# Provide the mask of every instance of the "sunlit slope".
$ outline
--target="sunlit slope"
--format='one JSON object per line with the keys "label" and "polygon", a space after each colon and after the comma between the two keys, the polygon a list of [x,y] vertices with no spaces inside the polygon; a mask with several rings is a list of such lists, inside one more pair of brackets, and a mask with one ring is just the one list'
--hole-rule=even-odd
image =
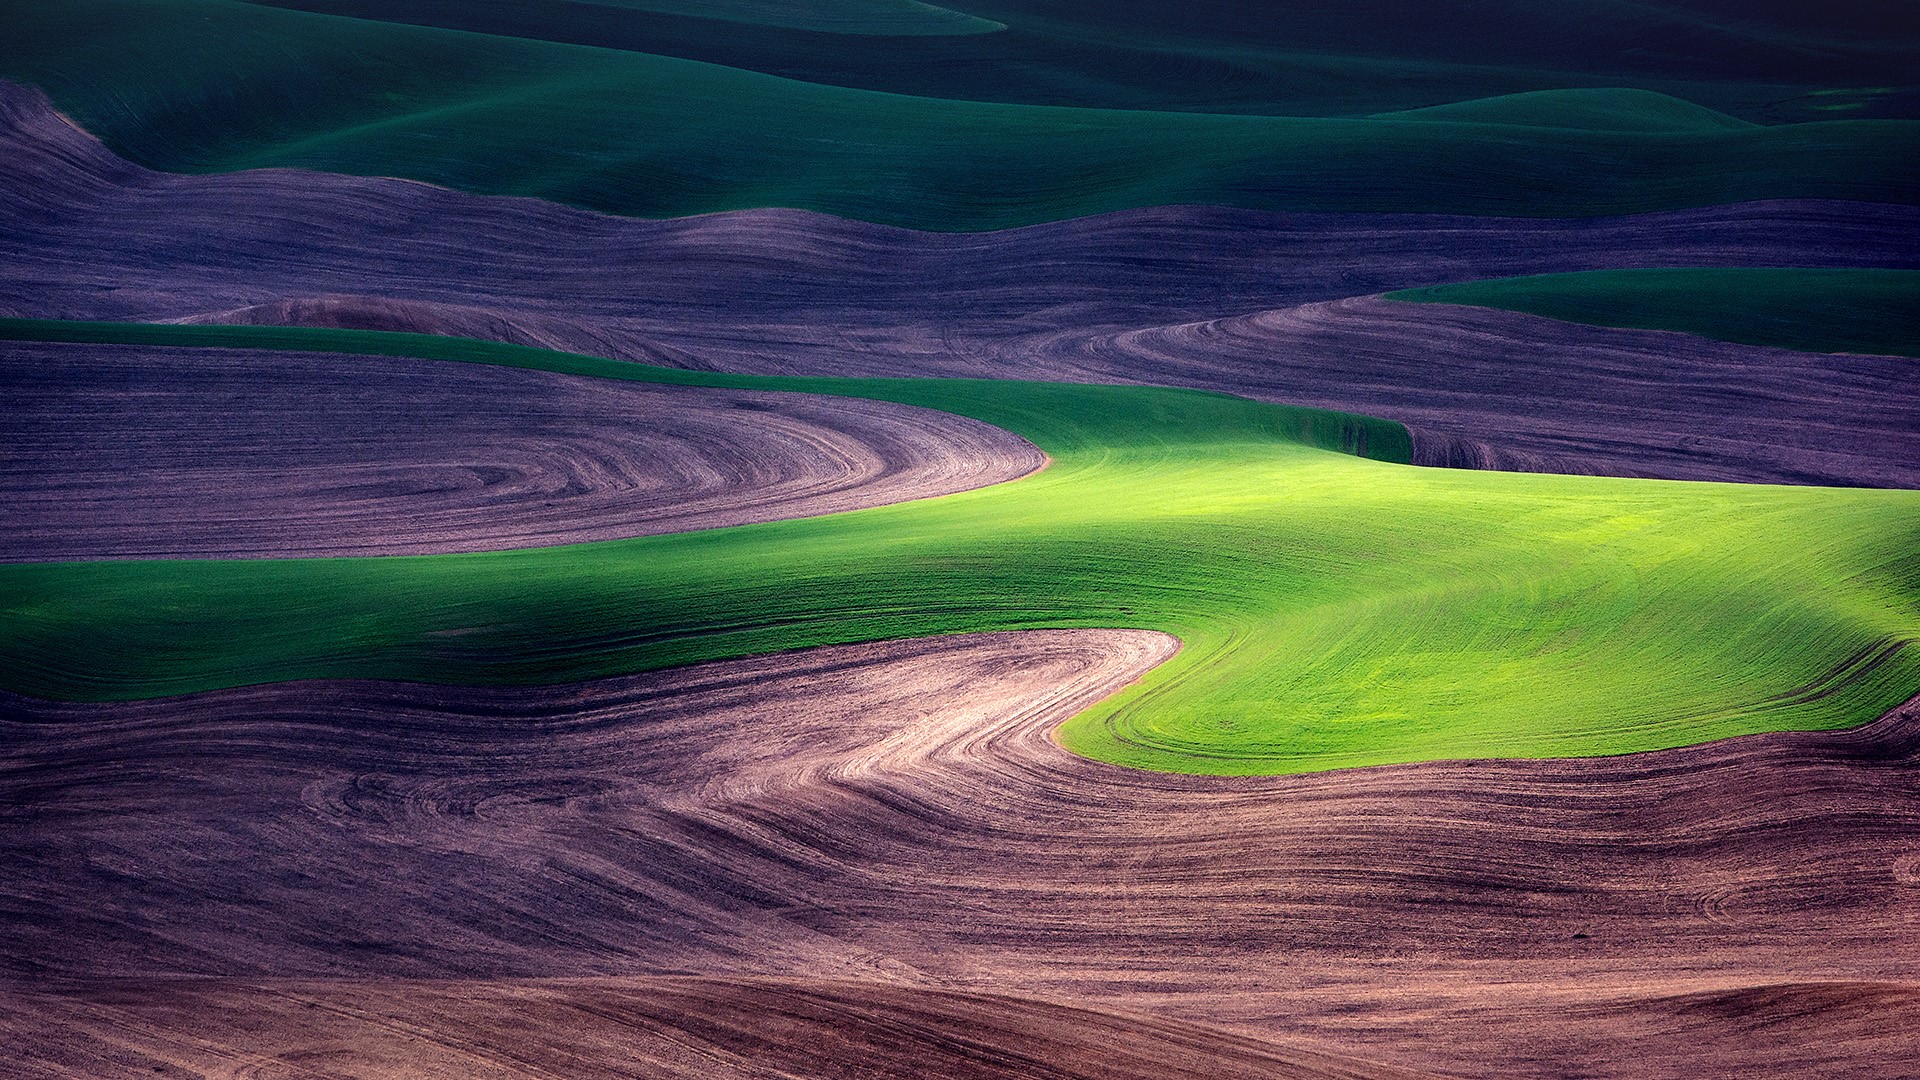
{"label": "sunlit slope", "polygon": [[1871,269],[1729,268],[1685,268],[1596,271],[1504,278],[1405,290],[1386,294],[1399,300],[1499,308],[1592,325],[1680,331],[1721,340],[1818,352],[1848,352],[1920,357],[1920,271]]}
{"label": "sunlit slope", "polygon": [[1081,626],[1141,627],[1180,635],[1186,648],[1135,688],[1067,725],[1062,741],[1086,755],[1159,769],[1263,774],[1430,758],[1593,754],[1652,749],[1765,729],[1830,728],[1865,722],[1920,687],[1920,492],[1719,485],[1418,469],[1326,451],[1299,441],[1404,454],[1404,433],[1392,425],[1192,391],[983,381],[779,379],[668,371],[476,342],[334,331],[13,323],[6,335],[410,352],[650,380],[853,394],[943,408],[1004,426],[1050,453],[1052,467],[1020,481],[947,497],[827,517],[609,543],[475,555],[376,559],[18,564],[0,567],[0,671],[8,688],[60,698],[128,698],[294,678],[365,677],[458,682],[552,682],[809,645],[973,630]]}
{"label": "sunlit slope", "polygon": [[1912,58],[1920,48],[1920,21],[1870,3],[1728,10],[1716,2],[1652,5],[1631,0],[1515,1],[1422,7],[1391,0],[1335,4],[1101,3],[1004,0],[964,4],[965,16],[900,0],[834,0],[803,4],[760,0],[252,0],[269,6],[683,57],[833,85],[957,99],[1121,108],[1298,115],[1355,115],[1530,91],[1576,87],[1628,87],[1674,95],[1755,121],[1911,117],[1920,113]]}
{"label": "sunlit slope", "polygon": [[[1678,110],[1656,95],[1586,103],[1579,92],[1531,96],[1488,117],[1438,122],[1426,117],[1291,118],[1097,110],[970,102],[847,90],[666,57],[280,10],[226,0],[60,0],[10,13],[0,43],[0,75],[42,85],[63,110],[129,158],[179,172],[293,165],[358,174],[397,175],[479,192],[534,195],[610,212],[661,217],[757,206],[788,206],[929,229],[980,230],[1153,204],[1202,203],[1295,210],[1417,211],[1572,216],[1620,213],[1774,197],[1920,201],[1920,121],[1840,121],[1764,127],[1730,123],[1702,110],[1699,123],[1676,125]],[[1652,109],[1652,125],[1631,114]]]}

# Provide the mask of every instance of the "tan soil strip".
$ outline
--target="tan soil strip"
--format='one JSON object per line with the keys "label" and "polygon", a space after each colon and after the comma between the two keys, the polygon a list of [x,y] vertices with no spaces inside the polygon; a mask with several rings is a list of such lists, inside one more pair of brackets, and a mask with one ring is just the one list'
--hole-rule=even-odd
{"label": "tan soil strip", "polygon": [[167,1070],[218,1076],[441,1078],[460,1080],[563,1076],[576,1080],[645,1077],[654,1080],[939,1078],[943,1080],[1314,1080],[1415,1076],[1373,1064],[1267,1043],[1188,1023],[1035,1001],[870,982],[656,977],[557,982],[283,982],[228,979],[139,983],[74,995],[0,995],[0,1039],[34,1054],[13,1077],[152,1076]]}
{"label": "tan soil strip", "polygon": [[[1136,1012],[1355,1059],[1468,1075],[1902,1075],[1920,1053],[1908,1016],[1920,1000],[1920,705],[1847,734],[1777,734],[1610,760],[1441,763],[1284,778],[1206,778],[1135,772],[1070,757],[1048,738],[1055,723],[1168,655],[1170,638],[1134,631],[1038,631],[832,648],[551,689],[471,690],[359,683],[284,684],[112,707],[4,701],[0,905],[7,927],[0,967],[20,991],[90,993],[174,975],[333,982],[342,1002],[365,980],[467,979],[476,1002],[507,990],[477,984],[527,978],[754,977],[926,987]],[[54,1024],[43,1000],[21,1023]],[[245,1046],[245,1030],[207,1036]]]}

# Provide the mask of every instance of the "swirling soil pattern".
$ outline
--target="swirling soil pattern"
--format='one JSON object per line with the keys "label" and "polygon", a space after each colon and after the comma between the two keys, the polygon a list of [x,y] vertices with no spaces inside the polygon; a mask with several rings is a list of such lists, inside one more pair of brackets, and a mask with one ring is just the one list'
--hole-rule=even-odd
{"label": "swirling soil pattern", "polygon": [[17,511],[0,520],[0,559],[34,559],[382,555],[499,549],[600,540],[821,514],[964,490],[1016,478],[1045,464],[1037,448],[999,429],[947,413],[847,398],[647,386],[539,372],[399,358],[9,342],[0,346],[0,389],[9,399],[0,458],[0,495]]}
{"label": "swirling soil pattern", "polygon": [[[230,1068],[271,1060],[296,1075],[410,1074],[416,1062],[469,1075],[778,1075],[782,1062],[833,1077],[908,1070],[915,1061],[953,1076],[1383,1076],[1426,1072],[1562,1076],[1626,1052],[1636,1076],[1692,1076],[1704,1052],[1733,1068],[1899,1076],[1911,1065],[1903,1016],[1919,1003],[1913,897],[1917,704],[1851,733],[1768,735],[1628,758],[1431,764],[1257,780],[1140,773],[1069,756],[1048,738],[1058,720],[1142,673],[1178,646],[1164,635],[1130,631],[1037,631],[828,648],[569,686],[476,691],[381,683],[293,683],[110,706],[8,700],[5,730],[7,973],[20,986],[0,1026],[36,1049],[34,1069]],[[301,1047],[330,1047],[303,1074]]]}
{"label": "swirling soil pattern", "polygon": [[[322,668],[367,678],[237,685],[138,701],[53,702],[0,689],[0,1072],[13,1076],[872,1078],[1641,1077],[1920,1076],[1920,697],[1848,731],[1755,734],[1681,749],[1584,759],[1437,761],[1286,776],[1192,776],[1128,769],[1067,753],[1055,731],[1180,651],[1169,634],[1043,611],[965,628],[1063,626],[817,647],[560,685],[452,686],[377,680],[396,669]],[[745,374],[1018,379],[1192,387],[1403,422],[1416,465],[1690,480],[1920,489],[1920,360],[1778,349],[1384,296],[1402,288],[1567,271],[1648,267],[1920,269],[1920,206],[1781,197],[1607,218],[1498,218],[1151,206],[983,233],[924,232],[772,206],[652,221],[394,179],[281,169],[175,176],[124,161],[57,112],[42,91],[0,80],[0,318],[332,327],[484,339],[674,368]],[[1035,444],[975,419],[860,398],[673,386],[405,357],[211,347],[0,341],[0,563],[393,556],[512,550],[779,521],[978,489],[1045,468]],[[1869,576],[1880,660],[1910,645],[1915,575],[1895,559]],[[1893,108],[1905,88],[1818,90],[1798,110]],[[84,652],[125,595],[104,587],[61,632]],[[155,564],[145,601],[168,619],[184,564]],[[1235,48],[1191,70],[1230,86],[1251,73]],[[1502,131],[1546,104],[1499,99],[1477,123]],[[0,611],[28,619],[51,590],[18,589]],[[691,33],[702,19],[672,3],[652,24]],[[131,634],[171,663],[193,646]],[[496,556],[361,564],[458,568]],[[776,4],[776,29],[813,8]],[[375,633],[335,651],[393,647]]]}

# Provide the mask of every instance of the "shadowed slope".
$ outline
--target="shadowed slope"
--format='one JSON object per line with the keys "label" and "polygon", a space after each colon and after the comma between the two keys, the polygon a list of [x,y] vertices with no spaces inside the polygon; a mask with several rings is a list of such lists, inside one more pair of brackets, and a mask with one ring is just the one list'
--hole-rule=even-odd
{"label": "shadowed slope", "polygon": [[613,9],[696,16],[747,25],[762,25],[861,36],[909,37],[983,34],[1004,29],[1003,25],[918,0],[733,0],[598,0],[600,6]]}
{"label": "shadowed slope", "polygon": [[946,413],[854,399],[634,385],[541,372],[381,357],[0,342],[0,497],[0,560],[401,554],[499,549],[611,539],[828,513],[971,489],[1025,475],[1044,464],[1038,449],[1001,429]]}
{"label": "shadowed slope", "polygon": [[1389,293],[1395,300],[1494,307],[1593,325],[1681,331],[1723,340],[1811,351],[1898,355],[1920,358],[1920,272],[1885,270],[1698,268],[1596,271],[1469,282]]}
{"label": "shadowed slope", "polygon": [[[1569,86],[1654,90],[1762,121],[1913,115],[1920,94],[1909,83],[1917,27],[1894,10],[1742,8],[1734,18],[1688,6],[1621,2],[1543,3],[1518,0],[1424,9],[1398,2],[1313,5],[1054,3],[1014,0],[977,0],[964,6],[1006,24],[995,33],[860,37],[755,24],[747,4],[684,3],[620,4],[586,0],[265,0],[270,6],[684,57],[820,83],[931,97],[1133,109],[1318,116],[1355,115]],[[854,5],[808,5],[817,14]]]}
{"label": "shadowed slope", "polygon": [[642,338],[629,329],[602,329],[596,321],[575,319],[560,315],[441,302],[397,299],[383,296],[343,295],[310,297],[259,304],[164,321],[186,324],[303,327],[433,334],[634,360],[669,367],[697,369],[703,366],[688,353]]}
{"label": "shadowed slope", "polygon": [[[1155,1052],[1049,1006],[900,990],[914,985],[1048,999],[1231,1027],[1250,1035],[1438,1071],[1515,1075],[1694,1076],[1708,1067],[1751,1075],[1903,1075],[1920,1049],[1904,1016],[1920,999],[1920,941],[1908,912],[1920,879],[1916,706],[1850,733],[1769,735],[1624,758],[1405,766],[1285,778],[1204,778],[1133,772],[1064,755],[1047,734],[1062,717],[1168,654],[1162,636],[1112,631],[970,636],[819,650],[566,687],[478,691],[364,683],[290,684],[103,707],[5,699],[0,842],[12,871],[0,891],[13,1030],[36,1032],[75,1056],[129,1045],[182,1060],[353,1043],[386,1053],[377,1025],[419,1025],[425,1058],[501,1046],[481,1031],[498,1008],[531,1008],[591,1040],[632,1025],[773,1061],[831,1029],[924,1053],[955,1034],[1071,1074],[1083,1037],[1119,1058]],[[1153,1039],[1231,1077],[1256,1051],[1174,1026]],[[521,1063],[564,1063],[564,1045],[517,1040]],[[155,976],[232,976],[157,993]],[[809,980],[815,991],[738,979],[747,973]],[[578,985],[501,982],[525,977],[600,977]],[[664,971],[728,977],[677,982],[635,978]],[[385,978],[466,980],[415,991]],[[721,1015],[739,1008],[760,1017],[749,1033]]]}
{"label": "shadowed slope", "polygon": [[[1657,123],[1620,122],[1621,100],[1609,90],[1573,90],[1494,107],[1495,118],[1443,123],[1398,117],[1284,117],[1070,108],[918,97],[825,86],[675,58],[312,14],[222,0],[48,0],[16,10],[0,43],[0,75],[44,87],[64,109],[124,154],[153,167],[196,173],[290,165],[365,175],[397,175],[483,193],[532,195],[613,213],[661,217],[780,205],[933,230],[971,231],[1052,221],[1130,207],[1198,203],[1290,210],[1593,216],[1782,197],[1919,203],[1920,120],[1826,120],[1769,127],[1671,123],[1682,108],[1644,91],[1624,111],[1657,113]],[[1604,104],[1567,106],[1599,93]]]}
{"label": "shadowed slope", "polygon": [[[762,211],[665,222],[603,217],[530,200],[475,198],[418,184],[274,171],[214,177],[169,177],[130,166],[54,115],[35,92],[0,86],[0,306],[9,314],[79,318],[290,322],[465,334],[672,365],[780,373],[1045,377],[1184,383],[1400,416],[1421,427],[1424,461],[1781,482],[1910,483],[1901,444],[1864,437],[1836,449],[1828,432],[1857,422],[1850,404],[1836,413],[1825,385],[1851,386],[1857,364],[1796,356],[1775,375],[1754,366],[1759,354],[1717,352],[1703,358],[1710,388],[1715,366],[1743,363],[1757,395],[1696,391],[1683,364],[1693,346],[1607,344],[1608,371],[1564,370],[1566,388],[1590,377],[1631,400],[1663,403],[1656,416],[1530,392],[1539,353],[1518,339],[1468,355],[1483,376],[1420,360],[1421,334],[1398,304],[1357,308],[1389,320],[1379,328],[1349,323],[1331,355],[1299,335],[1274,337],[1251,351],[1182,331],[1137,335],[1166,357],[1107,341],[1137,327],[1183,324],[1414,285],[1589,267],[1694,264],[1914,267],[1920,212],[1844,203],[1772,203],[1577,223],[1450,218],[1281,215],[1194,207],[1142,210],[991,234],[959,236],[918,233],[794,212]],[[1338,353],[1378,355],[1390,343],[1396,355],[1356,371]],[[1726,448],[1699,458],[1675,433]],[[1754,439],[1787,447],[1786,462]]]}
{"label": "shadowed slope", "polygon": [[1848,728],[1912,693],[1920,584],[1910,553],[1920,492],[1651,483],[1624,479],[1503,475],[1409,468],[1406,429],[1387,421],[1172,388],[972,380],[787,378],[692,372],[464,339],[330,329],[3,321],[0,335],[20,339],[416,356],[633,381],[863,397],[952,411],[1020,434],[1050,456],[1052,468],[1019,482],[845,514],[558,548],[392,559],[23,563],[1,566],[0,667],[15,690],[71,699],[124,699],[298,678],[388,678],[476,684],[548,683],[819,645],[970,631],[1129,624],[1178,634],[1190,647],[1140,688],[1072,721],[1062,738],[1079,753],[1136,766],[1211,773],[1277,773],[1471,756],[1543,757],[1647,750],[1766,730]]}

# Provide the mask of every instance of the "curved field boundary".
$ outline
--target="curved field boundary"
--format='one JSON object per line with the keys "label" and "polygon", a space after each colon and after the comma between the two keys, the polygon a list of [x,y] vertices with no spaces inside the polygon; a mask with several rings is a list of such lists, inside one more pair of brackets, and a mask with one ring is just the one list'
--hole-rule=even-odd
{"label": "curved field boundary", "polygon": [[764,209],[655,221],[588,212],[537,199],[479,196],[401,180],[282,169],[199,176],[155,172],[117,156],[32,88],[0,80],[0,250],[9,256],[0,273],[40,309],[14,315],[154,321],[273,303],[356,295],[363,303],[414,301],[599,325],[640,320],[672,331],[717,317],[752,327],[884,325],[885,316],[966,331],[1028,329],[1038,320],[1094,325],[1176,322],[1461,280],[1608,268],[1688,265],[1917,268],[1920,207],[1827,200],[1770,200],[1600,219],[1504,218],[1409,214],[1293,214],[1193,205],[1145,207],[983,234],[933,234],[794,210]]}
{"label": "curved field boundary", "polygon": [[1386,298],[1411,302],[1469,305],[1517,311],[1559,320],[1603,326],[1678,331],[1726,341],[1814,352],[1880,354],[1920,358],[1920,271],[1841,269],[1715,267],[1592,271],[1495,279],[1389,292]]}
{"label": "curved field boundary", "polygon": [[16,323],[0,324],[5,336],[420,354],[658,382],[865,396],[957,412],[1024,436],[1055,463],[1024,480],[932,500],[810,519],[561,548],[399,559],[17,564],[0,568],[0,593],[13,601],[0,633],[0,664],[13,688],[46,696],[116,699],[312,677],[370,677],[469,683],[549,683],[820,644],[1030,627],[1133,626],[1176,634],[1189,647],[1132,691],[1075,718],[1061,737],[1077,753],[1142,767],[1204,772],[1283,773],[1412,760],[1589,755],[1675,746],[1754,731],[1851,727],[1911,694],[1920,672],[1920,586],[1909,542],[1920,528],[1920,492],[1689,484],[1411,469],[1316,447],[1406,458],[1406,435],[1398,425],[1187,390],[992,381],[768,378],[680,371],[459,339],[311,329]]}
{"label": "curved field boundary", "polygon": [[[1463,316],[1355,300],[1286,314],[1300,305],[1468,278],[1623,266],[1705,264],[1912,268],[1920,248],[1920,211],[1854,203],[1775,202],[1593,221],[1265,213],[1189,206],[1147,209],[978,236],[919,233],[791,211],[747,212],[665,222],[606,217],[532,200],[476,197],[415,183],[278,170],[199,178],[152,173],[114,157],[29,89],[0,85],[0,314],[115,320],[272,323],[448,333],[689,368],[784,374],[1029,378],[1185,384],[1401,419],[1417,428],[1421,462],[1699,479],[1913,486],[1915,423],[1899,410],[1919,393],[1863,383],[1906,375],[1877,365],[1558,330],[1538,336],[1521,315],[1456,329]],[[1581,362],[1540,367],[1549,344]],[[1429,337],[1457,351],[1432,363]]]}
{"label": "curved field boundary", "polygon": [[[1312,8],[1220,2],[1143,6],[1002,0],[970,0],[968,10],[1008,25],[992,34],[856,36],[751,24],[753,4],[699,2],[697,14],[666,14],[691,2],[609,4],[590,0],[524,0],[509,5],[440,0],[253,0],[273,7],[674,56],[813,82],[917,96],[1114,108],[1276,115],[1353,116],[1560,87],[1602,87],[1624,99],[1650,88],[1762,122],[1913,115],[1915,91],[1907,82],[1914,39],[1866,10],[1742,11],[1739,22],[1679,6],[1651,7],[1620,0],[1546,4],[1507,0],[1482,7],[1416,12],[1386,0]],[[809,3],[803,6],[811,18],[869,5]],[[1687,53],[1646,50],[1646,41],[1688,40]],[[1637,120],[1656,125],[1661,110],[1647,106]],[[1717,70],[1701,70],[1699,57],[1715,54]]]}
{"label": "curved field boundary", "polygon": [[1017,478],[1045,465],[1037,448],[999,429],[951,414],[864,400],[624,383],[534,371],[417,360],[261,351],[13,342],[0,346],[0,417],[7,437],[0,449],[0,560],[381,555],[505,549],[621,538],[823,514],[951,493]]}
{"label": "curved field boundary", "polygon": [[[1166,657],[1171,641],[1136,631],[1040,631],[833,647],[558,687],[466,688],[351,682],[281,684],[106,706],[0,697],[0,847],[10,869],[0,891],[13,930],[0,941],[0,975],[28,993],[0,997],[0,1030],[24,1031],[62,1060],[179,1061],[239,1051],[266,1066],[311,1045],[348,1046],[363,1066],[512,1053],[497,1069],[564,1068],[569,1050],[600,1041],[661,1053],[655,1032],[705,1053],[777,1061],[818,1039],[873,1038],[875,1061],[952,1052],[1058,1076],[1109,1053],[1117,1070],[1274,1069],[1273,1075],[1375,1075],[1367,1059],[1448,1075],[1565,1076],[1602,1059],[1642,1076],[1904,1074],[1917,1046],[1906,1017],[1920,997],[1920,930],[1909,915],[1920,877],[1917,703],[1849,733],[1775,733],[1650,754],[1554,761],[1467,761],[1260,779],[1140,773],[1070,756],[1050,739],[1060,720]],[[539,1012],[538,1034],[504,1047],[481,1030],[503,1007]],[[1150,1039],[1099,1037],[1113,1012],[1152,1015]],[[417,1042],[380,1034],[398,1022]]]}
{"label": "curved field boundary", "polygon": [[[1205,386],[1267,400],[1348,407],[1408,424],[1416,463],[1457,467],[1743,482],[1920,487],[1920,363],[1898,356],[1829,355],[1715,341],[1669,331],[1598,328],[1493,308],[1397,303],[1388,294],[1301,305],[1236,317],[1113,333],[1037,335],[1005,351],[1039,358],[1027,362],[1073,378],[1123,372],[1140,381]],[[1844,303],[1844,289],[1837,296],[1808,295],[1806,304]],[[1874,271],[1904,281],[1909,271]],[[1448,285],[1424,293],[1452,296]]]}
{"label": "curved field boundary", "polygon": [[[1768,127],[1744,122],[1650,91],[1571,89],[1459,102],[1439,118],[1421,111],[1309,117],[1081,108],[914,97],[815,84],[678,58],[314,14],[222,0],[50,0],[12,11],[0,48],[0,76],[43,87],[63,109],[129,158],[168,171],[215,172],[283,166],[412,179],[487,194],[530,195],[608,213],[663,218],[760,207],[790,207],[934,231],[970,232],[1053,221],[1133,207],[1197,203],[1277,210],[1589,217],[1774,198],[1818,198],[1915,204],[1911,175],[1920,164],[1920,120],[1823,118]],[[644,132],[646,137],[609,142],[607,132]]]}

